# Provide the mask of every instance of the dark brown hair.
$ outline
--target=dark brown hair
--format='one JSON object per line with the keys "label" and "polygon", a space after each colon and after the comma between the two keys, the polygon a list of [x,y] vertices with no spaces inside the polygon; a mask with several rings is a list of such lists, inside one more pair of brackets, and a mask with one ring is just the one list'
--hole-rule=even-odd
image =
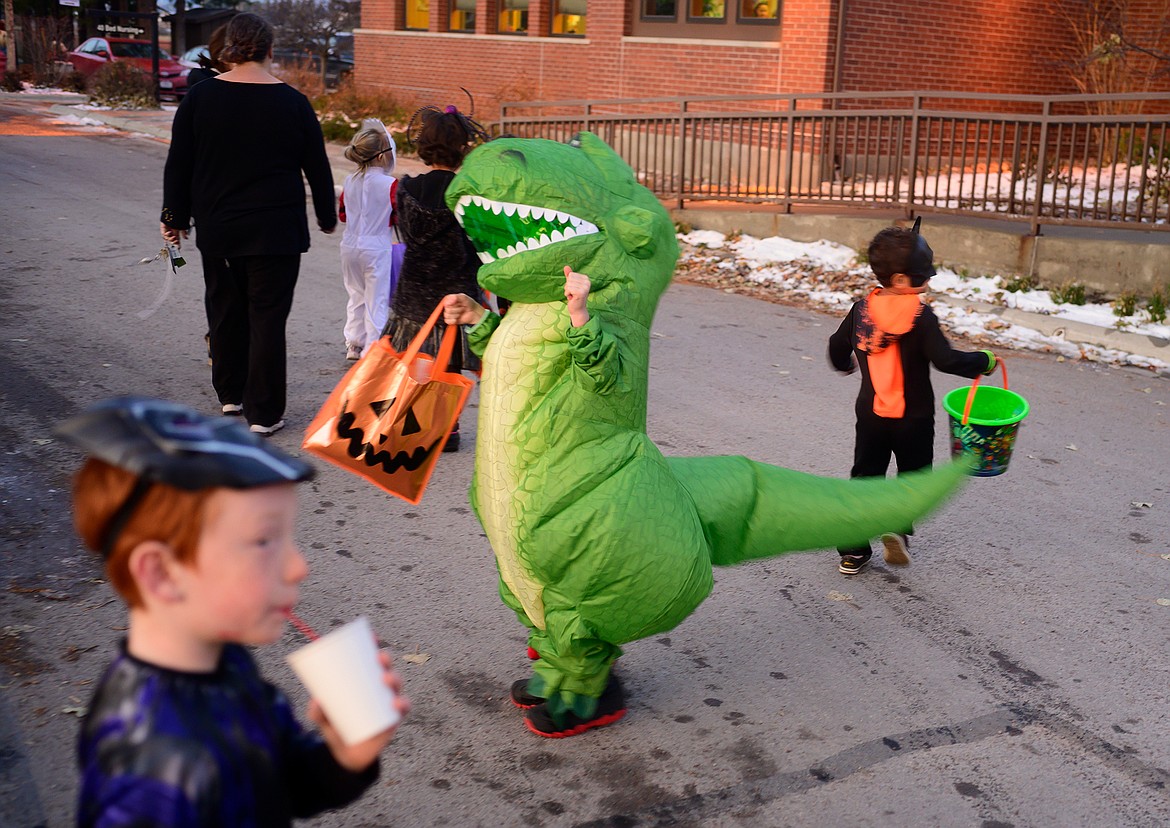
{"label": "dark brown hair", "polygon": [[[142,606],[141,595],[129,569],[130,554],[138,544],[154,539],[169,545],[181,563],[194,565],[198,541],[203,528],[207,500],[216,489],[185,491],[163,484],[154,484],[147,491],[118,535],[105,562],[106,574],[112,585],[130,607]],[[94,551],[102,551],[109,525],[137,482],[137,476],[91,456],[75,476],[73,490],[75,527],[85,544]]]}
{"label": "dark brown hair", "polygon": [[[919,234],[912,230],[896,227],[889,227],[877,233],[870,243],[867,252],[870,266],[879,283],[888,288],[893,276],[900,273],[911,277],[911,286],[918,287],[926,283],[931,275],[923,272],[923,254],[930,254],[929,246],[921,245],[925,249],[920,252],[919,243]],[[929,265],[929,258],[924,265]]]}
{"label": "dark brown hair", "polygon": [[200,57],[199,62],[202,67],[220,73],[228,71],[230,67],[222,61],[222,53],[225,48],[227,24],[223,24],[215,29],[211,34],[208,41],[207,54]]}
{"label": "dark brown hair", "polygon": [[451,105],[442,110],[429,105],[417,111],[408,126],[408,134],[416,147],[419,158],[429,166],[438,165],[457,169],[468,152],[477,144],[489,140],[486,131],[477,123]]}
{"label": "dark brown hair", "polygon": [[222,61],[233,64],[262,61],[268,56],[274,41],[273,29],[263,18],[251,13],[241,13],[232,18],[227,24],[225,36],[225,46],[219,56]]}

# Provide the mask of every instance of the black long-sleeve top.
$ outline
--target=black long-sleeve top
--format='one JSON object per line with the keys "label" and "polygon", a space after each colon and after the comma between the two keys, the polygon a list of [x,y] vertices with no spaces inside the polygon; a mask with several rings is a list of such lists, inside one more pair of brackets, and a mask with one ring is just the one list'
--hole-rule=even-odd
{"label": "black long-sleeve top", "polygon": [[337,763],[319,734],[302,730],[282,692],[262,679],[249,653],[239,645],[226,645],[214,673],[194,674],[165,669],[133,658],[123,645],[99,683],[82,726],[79,741],[81,784],[77,821],[79,828],[138,826],[145,828],[289,828],[293,820],[344,806],[359,797],[379,776],[377,761],[361,773],[348,772]]}
{"label": "black long-sleeve top", "polygon": [[[942,331],[937,317],[928,305],[923,305],[912,327],[898,338],[902,376],[902,392],[905,402],[905,418],[934,419],[935,400],[930,374],[931,365],[945,373],[972,378],[987,370],[990,363],[989,355],[982,351],[967,352],[954,349]],[[867,350],[858,347],[859,341],[866,333],[860,321],[865,301],[856,302],[829,341],[828,356],[832,365],[837,371],[850,372],[854,369],[854,356],[862,374],[862,381],[855,408],[858,417],[874,417],[875,392]]]}
{"label": "black long-sleeve top", "polygon": [[241,83],[212,78],[191,88],[177,110],[173,121],[172,140],[164,172],[164,199],[161,221],[169,227],[186,230],[194,219],[197,247],[205,254],[224,256],[299,254],[310,248],[303,174],[308,179],[318,226],[331,231],[337,224],[332,175],[318,121],[305,95],[285,84]]}

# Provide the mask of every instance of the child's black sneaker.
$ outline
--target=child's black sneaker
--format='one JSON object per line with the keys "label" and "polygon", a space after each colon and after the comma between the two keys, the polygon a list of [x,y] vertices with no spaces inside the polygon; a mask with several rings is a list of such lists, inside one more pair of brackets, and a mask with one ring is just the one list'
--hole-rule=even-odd
{"label": "child's black sneaker", "polygon": [[862,554],[846,554],[840,556],[839,571],[844,574],[850,575],[859,573],[869,565],[871,557],[871,553],[866,553]]}
{"label": "child's black sneaker", "polygon": [[545,702],[545,699],[528,693],[527,688],[529,683],[529,679],[521,679],[514,682],[511,687],[510,696],[512,702],[516,707],[527,710]]}
{"label": "child's black sneaker", "polygon": [[529,730],[538,735],[551,738],[563,738],[577,735],[593,728],[609,725],[621,719],[627,712],[623,689],[616,676],[611,675],[608,685],[598,701],[597,709],[591,718],[583,719],[571,712],[566,713],[564,722],[558,725],[548,711],[547,704],[543,703],[529,709],[525,716],[525,723]]}
{"label": "child's black sneaker", "polygon": [[910,564],[911,560],[908,550],[909,545],[908,538],[905,534],[895,533],[886,533],[881,536],[881,541],[883,545],[883,559],[887,564],[895,566],[906,566]]}

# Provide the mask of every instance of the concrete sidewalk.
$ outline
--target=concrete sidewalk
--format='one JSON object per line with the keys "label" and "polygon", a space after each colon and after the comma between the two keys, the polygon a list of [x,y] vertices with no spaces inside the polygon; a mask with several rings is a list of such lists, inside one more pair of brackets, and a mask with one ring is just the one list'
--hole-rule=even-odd
{"label": "concrete sidewalk", "polygon": [[[981,313],[997,316],[1006,321],[1071,343],[1125,352],[1170,364],[1170,340],[997,306],[992,304],[938,296],[939,300]],[[85,96],[11,94],[7,98],[51,103],[49,110],[57,116],[91,119],[120,130],[151,136],[169,142],[174,108],[142,111],[88,109],[76,105],[85,102]],[[335,185],[339,186],[354,168],[353,164],[344,158],[345,145],[327,142],[326,147],[330,159]],[[429,168],[415,157],[399,157],[396,175],[414,175],[424,172]],[[832,220],[832,216],[822,216],[822,220]]]}

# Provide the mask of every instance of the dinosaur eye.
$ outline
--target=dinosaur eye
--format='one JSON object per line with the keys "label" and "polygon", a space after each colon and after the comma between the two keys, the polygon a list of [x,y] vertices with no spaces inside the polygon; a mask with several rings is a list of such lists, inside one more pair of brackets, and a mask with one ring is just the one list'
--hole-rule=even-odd
{"label": "dinosaur eye", "polygon": [[521,165],[526,166],[526,158],[520,150],[512,149],[508,149],[501,153],[502,157],[512,158],[518,161]]}

